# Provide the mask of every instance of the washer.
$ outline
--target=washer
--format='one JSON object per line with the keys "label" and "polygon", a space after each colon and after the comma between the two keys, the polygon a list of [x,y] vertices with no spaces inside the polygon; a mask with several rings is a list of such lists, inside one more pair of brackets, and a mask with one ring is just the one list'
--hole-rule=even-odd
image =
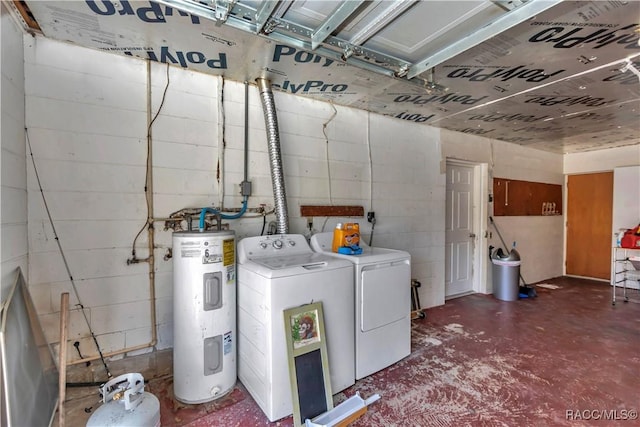
{"label": "washer", "polygon": [[238,377],[270,420],[274,421],[292,414],[293,410],[285,336],[283,310],[321,300],[323,307],[332,393],[337,393],[355,383],[354,353],[354,305],[353,266],[350,262],[313,252],[303,235],[287,234],[244,238],[238,244],[237,252],[238,258]]}
{"label": "washer", "polygon": [[410,323],[411,309],[411,277],[410,254],[404,251],[374,247],[370,247],[361,241],[362,255],[345,255],[332,252],[333,232],[314,234],[311,239],[311,246],[315,251],[338,259],[347,260],[354,264],[355,298],[355,379],[361,379],[393,364],[409,355],[411,350],[411,327]]}

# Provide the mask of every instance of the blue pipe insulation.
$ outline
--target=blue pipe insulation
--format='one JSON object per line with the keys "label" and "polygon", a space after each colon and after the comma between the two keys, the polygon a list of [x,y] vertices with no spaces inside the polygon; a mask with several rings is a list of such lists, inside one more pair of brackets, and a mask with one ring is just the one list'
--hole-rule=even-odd
{"label": "blue pipe insulation", "polygon": [[204,231],[205,227],[205,221],[206,213],[210,212],[217,215],[220,215],[221,219],[227,219],[227,220],[240,218],[246,212],[247,208],[247,196],[245,196],[243,200],[241,209],[238,213],[229,215],[230,214],[224,214],[213,208],[208,207],[202,208],[200,216],[199,227],[200,232]]}

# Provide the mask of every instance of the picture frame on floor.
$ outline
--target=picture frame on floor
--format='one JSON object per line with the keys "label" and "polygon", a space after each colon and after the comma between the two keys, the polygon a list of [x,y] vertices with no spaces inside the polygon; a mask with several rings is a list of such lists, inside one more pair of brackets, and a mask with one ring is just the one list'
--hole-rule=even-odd
{"label": "picture frame on floor", "polygon": [[327,349],[322,306],[321,301],[284,310],[284,321],[293,408],[293,416],[294,426],[299,427],[304,425],[306,419],[311,419],[332,409],[333,405]]}

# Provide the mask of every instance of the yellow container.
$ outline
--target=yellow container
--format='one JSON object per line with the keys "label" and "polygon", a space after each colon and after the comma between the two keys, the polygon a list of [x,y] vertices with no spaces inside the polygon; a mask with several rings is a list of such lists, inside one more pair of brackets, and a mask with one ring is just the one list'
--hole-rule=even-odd
{"label": "yellow container", "polygon": [[358,246],[360,241],[359,224],[357,223],[338,223],[334,231],[332,243],[332,251],[337,253],[340,246]]}
{"label": "yellow container", "polygon": [[332,247],[332,251],[337,253],[339,248],[344,237],[344,232],[342,228],[342,223],[337,223],[333,233]]}

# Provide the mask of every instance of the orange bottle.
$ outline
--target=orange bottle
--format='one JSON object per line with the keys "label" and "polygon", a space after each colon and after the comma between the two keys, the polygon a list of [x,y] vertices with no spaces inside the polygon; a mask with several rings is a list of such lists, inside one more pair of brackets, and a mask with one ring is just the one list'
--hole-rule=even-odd
{"label": "orange bottle", "polygon": [[344,236],[345,234],[344,232],[342,223],[337,223],[333,233],[332,247],[332,251],[337,253],[338,252],[338,248],[343,245]]}

